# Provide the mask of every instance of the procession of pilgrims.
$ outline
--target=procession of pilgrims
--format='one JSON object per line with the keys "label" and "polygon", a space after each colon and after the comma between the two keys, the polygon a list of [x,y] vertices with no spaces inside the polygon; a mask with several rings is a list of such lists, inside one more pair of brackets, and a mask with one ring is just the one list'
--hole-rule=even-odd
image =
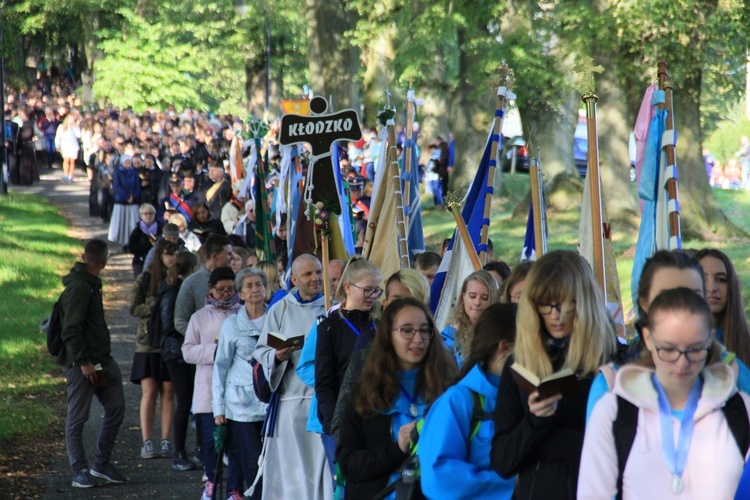
{"label": "procession of pilgrims", "polygon": [[[502,124],[514,92],[501,86],[483,160],[466,195],[457,202],[438,189],[452,168],[454,144],[441,138],[430,146],[429,173],[419,163],[415,93],[407,93],[406,123],[396,124],[396,110],[386,105],[375,128],[360,127],[352,109],[328,114],[325,99],[312,98],[305,113],[290,113],[271,123],[258,119],[228,122],[199,115],[140,115],[112,110],[105,117],[66,108],[71,127],[92,119],[100,133],[86,168],[91,184],[91,214],[109,223],[109,238],[131,254],[134,280],[129,306],[139,325],[130,381],[141,385],[142,458],[170,457],[175,470],[203,469],[202,497],[331,499],[474,498],[572,499],[639,498],[750,498],[749,448],[750,338],[736,266],[721,249],[682,249],[678,203],[661,203],[676,193],[677,169],[671,120],[654,151],[639,154],[638,176],[651,178],[656,192],[645,200],[633,274],[634,325],[626,325],[610,236],[602,233],[602,192],[596,162],[589,161],[582,209],[579,251],[547,250],[543,177],[538,163],[531,168],[532,205],[520,264],[495,261],[487,234]],[[440,249],[424,248],[419,185],[433,181],[433,196],[455,214],[456,228]],[[639,120],[653,121],[670,91],[661,79],[649,89]],[[195,422],[197,448],[186,449],[190,420]],[[587,124],[595,127],[596,107],[587,100]],[[161,437],[152,435],[159,398]],[[650,147],[646,129],[638,147]]]}

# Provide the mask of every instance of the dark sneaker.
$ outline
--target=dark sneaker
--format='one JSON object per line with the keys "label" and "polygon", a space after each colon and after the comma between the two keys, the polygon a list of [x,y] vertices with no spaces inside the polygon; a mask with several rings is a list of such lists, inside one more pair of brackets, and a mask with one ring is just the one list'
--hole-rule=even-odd
{"label": "dark sneaker", "polygon": [[83,469],[74,474],[72,483],[72,487],[81,488],[90,488],[95,486],[95,482],[91,476],[89,469]]}
{"label": "dark sneaker", "polygon": [[141,452],[141,457],[144,459],[151,459],[160,457],[160,452],[155,449],[152,442],[149,438],[148,440],[143,441]]}
{"label": "dark sneaker", "polygon": [[101,465],[95,464],[90,473],[92,476],[104,479],[109,482],[118,484],[126,481],[126,478],[115,469],[114,465],[108,462],[108,463]]}
{"label": "dark sneaker", "polygon": [[193,454],[189,456],[189,460],[193,462],[196,466],[202,467],[203,465],[202,455],[199,448]]}
{"label": "dark sneaker", "polygon": [[178,453],[175,457],[173,461],[172,468],[180,471],[184,471],[195,470],[196,466],[187,456],[187,455],[184,451]]}
{"label": "dark sneaker", "polygon": [[168,458],[173,456],[173,448],[171,442],[167,439],[162,439],[160,445],[159,456],[162,458]]}

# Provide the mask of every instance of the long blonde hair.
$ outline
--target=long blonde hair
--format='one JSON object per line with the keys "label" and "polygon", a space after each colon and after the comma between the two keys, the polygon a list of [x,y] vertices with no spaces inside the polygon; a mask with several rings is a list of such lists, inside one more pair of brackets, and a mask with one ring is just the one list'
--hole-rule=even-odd
{"label": "long blonde hair", "polygon": [[270,301],[273,296],[280,288],[278,280],[278,268],[275,262],[267,261],[259,261],[254,267],[263,271],[267,277],[268,281],[268,285],[266,287],[266,302]]}
{"label": "long blonde hair", "polygon": [[516,362],[542,378],[553,374],[553,367],[545,347],[546,332],[543,320],[537,310],[537,304],[558,304],[565,310],[574,310],[575,314],[564,366],[581,375],[593,374],[616,351],[616,335],[613,324],[608,314],[602,293],[587,262],[573,251],[558,250],[546,254],[535,263],[529,272],[519,305],[517,319],[517,335],[514,353]]}
{"label": "long blonde hair", "polygon": [[452,311],[448,320],[449,324],[455,327],[456,331],[454,336],[457,347],[463,359],[466,359],[469,355],[473,338],[474,328],[465,310],[463,297],[467,290],[468,284],[472,281],[477,281],[487,288],[489,295],[489,301],[488,306],[496,302],[498,293],[498,284],[489,272],[482,270],[471,273],[463,282],[459,298]]}
{"label": "long blonde hair", "polygon": [[[370,261],[360,257],[355,256],[350,258],[342,272],[339,283],[334,292],[334,299],[342,304],[342,307],[346,307],[346,293],[344,285],[348,283],[353,284],[366,276],[372,275],[377,277],[377,281],[380,282],[381,273],[376,265]],[[379,317],[382,311],[377,301],[371,311],[371,316],[373,319]]]}

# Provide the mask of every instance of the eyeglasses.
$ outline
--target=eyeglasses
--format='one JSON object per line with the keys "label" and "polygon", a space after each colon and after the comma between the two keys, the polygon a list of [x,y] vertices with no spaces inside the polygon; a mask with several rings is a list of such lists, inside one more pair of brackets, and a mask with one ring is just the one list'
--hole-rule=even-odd
{"label": "eyeglasses", "polygon": [[688,362],[702,362],[706,360],[709,351],[713,341],[709,341],[707,345],[703,347],[684,350],[680,350],[672,347],[661,347],[657,345],[652,335],[651,338],[657,353],[657,357],[662,361],[672,363],[677,362],[683,354]]}
{"label": "eyeglasses", "polygon": [[[546,316],[552,313],[553,310],[557,310],[561,316],[567,315],[573,313],[575,309],[574,307],[569,310],[563,310],[563,304],[536,304],[537,310],[541,315]],[[572,301],[573,306],[575,306],[575,301]]]}
{"label": "eyeglasses", "polygon": [[419,333],[421,339],[425,341],[431,339],[434,335],[434,329],[428,326],[424,326],[418,329],[410,326],[403,326],[405,327],[393,328],[392,331],[398,331],[402,339],[409,341],[413,339],[416,333]]}
{"label": "eyeglasses", "polygon": [[150,212],[142,212],[141,216],[142,215],[154,215],[157,213],[153,212],[149,211]]}
{"label": "eyeglasses", "polygon": [[221,293],[226,294],[230,294],[235,292],[235,291],[234,287],[214,287],[215,290]]}
{"label": "eyeglasses", "polygon": [[383,295],[383,289],[379,288],[363,288],[352,283],[348,283],[352,286],[361,290],[362,290],[365,299],[373,297],[378,298]]}

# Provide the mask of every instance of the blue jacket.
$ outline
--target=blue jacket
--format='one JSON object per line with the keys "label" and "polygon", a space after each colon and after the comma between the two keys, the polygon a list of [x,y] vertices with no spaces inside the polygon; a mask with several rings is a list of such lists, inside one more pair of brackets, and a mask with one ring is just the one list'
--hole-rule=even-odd
{"label": "blue jacket", "polygon": [[473,431],[471,424],[473,412],[472,390],[485,397],[484,412],[493,412],[495,408],[500,376],[485,373],[479,366],[475,366],[458,384],[450,388],[434,403],[427,416],[420,437],[418,451],[422,473],[421,486],[426,498],[474,499],[512,499],[516,478],[506,480],[500,477],[490,466],[490,454],[494,432],[494,423],[492,419],[483,421],[476,436],[469,443],[469,437]]}
{"label": "blue jacket", "polygon": [[[313,388],[315,387],[315,356],[317,340],[317,322],[314,322],[305,340],[296,370],[296,374],[302,382]],[[323,427],[318,417],[318,403],[317,396],[314,392],[310,405],[306,431],[323,434]]]}
{"label": "blue jacket", "polygon": [[463,365],[461,355],[458,349],[455,338],[457,330],[453,325],[447,325],[440,334],[444,341],[445,345],[449,350],[456,360],[460,369]]}
{"label": "blue jacket", "polygon": [[127,169],[120,165],[116,168],[114,176],[115,203],[126,204],[129,198],[132,194],[134,200],[134,204],[140,204],[141,182],[137,170],[134,168]]}

